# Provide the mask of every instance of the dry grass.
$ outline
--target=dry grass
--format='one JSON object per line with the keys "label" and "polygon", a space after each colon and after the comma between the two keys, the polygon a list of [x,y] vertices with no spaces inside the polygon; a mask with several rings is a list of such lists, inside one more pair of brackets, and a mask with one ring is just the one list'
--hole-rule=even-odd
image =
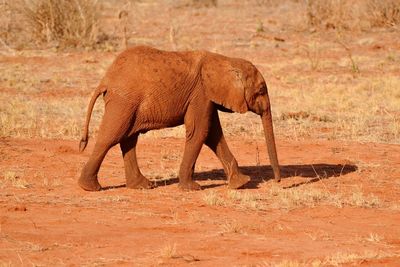
{"label": "dry grass", "polygon": [[[332,80],[322,84],[318,81],[310,78],[289,90],[271,90],[276,132],[277,136],[283,136],[296,139],[309,138],[320,138],[338,140],[350,140],[395,143],[400,143],[400,120],[398,116],[400,101],[400,96],[397,90],[400,86],[400,79],[393,77],[386,78],[372,77],[368,79],[356,80],[354,85],[350,87]],[[87,104],[87,98],[79,97],[70,97],[62,99],[53,98],[44,102],[40,99],[22,95],[17,95],[12,97],[7,93],[0,93],[0,102],[4,104],[0,105],[0,136],[17,137],[33,137],[75,139],[80,137]],[[246,136],[250,138],[263,138],[263,131],[259,117],[250,113],[244,114],[231,114],[221,113],[221,118],[223,129],[228,136]],[[169,136],[184,137],[184,127],[180,127],[150,132],[145,136],[154,137],[164,137]],[[99,99],[93,112],[90,130],[91,135],[95,135],[102,115],[104,104]],[[303,88],[308,87],[306,94]]]}
{"label": "dry grass", "polygon": [[[341,42],[316,39],[305,42],[299,47],[284,43],[288,52],[274,50],[279,60],[269,59],[265,63],[264,53],[270,49],[273,43],[264,40],[253,48],[251,38],[238,41],[228,28],[224,36],[218,36],[214,43],[200,43],[193,31],[207,30],[207,24],[192,29],[187,20],[177,20],[178,41],[190,40],[195,48],[204,48],[210,50],[216,45],[223,48],[220,52],[230,55],[248,58],[258,64],[270,85],[270,93],[277,135],[297,140],[303,138],[365,141],[395,143],[400,143],[399,94],[400,80],[397,75],[399,58],[397,50],[389,49],[386,55],[378,54],[358,53],[359,48],[364,48],[363,41],[350,38],[344,32]],[[0,63],[0,88],[12,89],[12,94],[0,91],[0,136],[15,137],[30,137],[79,139],[89,97],[81,97],[85,79],[91,79],[90,88],[94,88],[110,61],[95,57],[99,64],[76,62],[68,77],[64,73],[67,65],[51,63],[44,70],[36,71],[41,64]],[[226,135],[262,139],[263,131],[259,117],[253,114],[229,114],[221,113],[221,120]],[[136,3],[131,5],[110,7],[112,11],[128,10],[130,15],[135,14],[137,20],[127,22],[142,28],[147,25],[146,18],[152,17],[159,23],[170,25],[176,23],[154,15],[153,4]],[[218,7],[193,11],[192,7],[173,8],[168,12],[177,12],[188,18],[194,12],[203,12],[205,17],[216,16],[215,27],[226,24],[223,19],[225,15],[232,15],[232,7],[224,2]],[[150,35],[157,28],[149,28],[138,36],[129,37],[133,30],[127,30],[128,44],[148,44],[167,49],[171,48],[169,32],[164,36]],[[242,17],[229,24],[237,30],[252,25],[254,33],[261,20],[264,30],[274,33],[267,21],[259,19],[266,15],[260,14],[260,17]],[[242,4],[244,15],[249,10],[256,13],[255,5],[274,10],[281,4],[276,1],[248,1]],[[185,137],[184,126],[158,131],[151,131],[145,136],[154,137]],[[52,98],[42,102],[41,93],[57,94],[58,87],[70,90],[80,89],[80,94],[59,98]],[[99,99],[94,112],[89,134],[96,135],[104,104]],[[323,1],[309,1],[310,5],[324,5]],[[378,40],[367,41],[367,46],[378,42]],[[391,1],[382,1],[382,9],[385,5]],[[242,21],[249,21],[249,25],[242,25]],[[110,28],[117,21],[110,21]],[[331,54],[340,54],[332,59]],[[210,36],[218,35],[214,32],[210,32]],[[88,88],[86,95],[91,95]]]}
{"label": "dry grass", "polygon": [[396,0],[372,0],[358,1],[336,0],[307,0],[307,11],[308,23],[311,27],[315,27],[328,29],[349,30],[359,29],[366,30],[375,27],[392,26],[400,24],[400,3]]}
{"label": "dry grass", "polygon": [[[296,139],[307,138],[325,138],[329,139],[400,143],[400,121],[398,117],[400,102],[400,96],[397,90],[400,86],[400,79],[395,77],[377,77],[361,78],[351,81],[352,85],[348,85],[346,77],[330,75],[324,78],[323,83],[312,77],[307,77],[291,82],[292,86],[291,90],[271,90],[276,132],[278,136],[285,136]],[[12,137],[36,137],[72,139],[79,138],[88,101],[86,97],[79,97],[73,96],[61,99],[52,98],[44,102],[39,98],[31,97],[36,91],[30,90],[23,94],[15,95],[10,99],[9,93],[0,93],[0,101],[5,104],[0,106],[0,135]],[[225,133],[229,136],[237,136],[253,138],[263,138],[263,130],[258,116],[250,113],[244,114],[231,114],[221,113],[221,120]],[[37,84],[40,89],[40,82],[26,80],[22,83],[19,78],[10,75],[8,79],[0,83],[7,88],[18,88],[23,91],[33,87],[32,84]],[[158,131],[151,131],[145,136],[154,137],[163,137],[167,136],[184,137],[184,127],[179,127]],[[91,135],[95,135],[102,115],[103,103],[99,100],[94,111],[90,131]],[[64,86],[72,81],[59,80],[58,84]]]}
{"label": "dry grass", "polygon": [[[307,93],[302,89],[295,88],[287,90],[272,91],[273,97],[290,99],[290,105],[280,105],[278,100],[274,108],[275,117],[282,119],[276,122],[277,133],[297,138],[306,137],[313,137],[319,135],[329,139],[388,142],[400,143],[400,121],[397,115],[400,104],[400,97],[398,90],[400,83],[400,79],[393,77],[388,78],[372,78],[355,81],[352,87],[329,80],[324,84],[311,79],[300,85],[308,88]],[[286,114],[301,114],[296,116],[290,116]],[[330,131],[320,131],[329,127]]]}
{"label": "dry grass", "polygon": [[244,229],[243,229],[244,227],[238,222],[234,220],[232,221],[226,221],[222,223],[220,227],[221,229],[220,233],[223,234],[232,233],[236,234],[243,233]]}
{"label": "dry grass", "polygon": [[343,204],[348,205],[359,207],[372,208],[381,206],[381,202],[380,199],[372,194],[368,195],[364,195],[361,191],[355,191],[357,192],[353,192],[350,196]]}
{"label": "dry grass", "polygon": [[342,208],[347,206],[363,208],[380,208],[384,207],[379,198],[372,194],[365,195],[360,189],[355,189],[351,194],[344,194],[341,192],[331,192],[326,189],[322,189],[312,185],[305,185],[301,187],[283,188],[280,185],[272,184],[266,193],[262,194],[247,192],[243,192],[236,190],[227,191],[226,195],[219,194],[215,191],[208,191],[204,193],[202,197],[206,205],[213,206],[223,206],[230,207],[241,210],[265,210],[270,208],[289,209],[287,210],[303,207],[314,207],[327,205]]}
{"label": "dry grass", "polygon": [[226,206],[233,207],[237,209],[246,209],[259,210],[264,208],[264,204],[263,200],[259,194],[254,194],[247,192],[242,193],[242,192],[235,190],[229,190],[225,195],[221,195],[214,191],[209,191],[204,193],[202,198],[205,203],[210,206]]}
{"label": "dry grass", "polygon": [[218,3],[218,0],[191,0],[191,4],[195,7],[216,7]]}
{"label": "dry grass", "polygon": [[238,208],[247,209],[251,209],[256,210],[263,209],[263,205],[261,201],[262,199],[260,195],[258,194],[254,194],[247,192],[241,192],[237,190],[231,190],[227,192],[228,199],[232,200]]}
{"label": "dry grass", "polygon": [[[43,186],[47,188],[50,188],[59,187],[63,185],[62,181],[58,178],[52,179],[50,179],[46,177],[41,176],[43,177]],[[37,178],[37,177],[38,176],[34,177]]]}
{"label": "dry grass", "polygon": [[332,205],[340,207],[342,206],[339,196],[330,193],[320,189],[316,188],[309,187],[305,189],[303,188],[292,188],[284,189],[277,185],[272,185],[270,189],[268,194],[271,199],[272,205],[278,207],[283,207],[287,209],[291,209],[303,206],[314,207],[320,205]]}
{"label": "dry grass", "polygon": [[299,267],[307,265],[303,262],[298,261],[294,260],[284,260],[278,263],[270,264],[266,263],[265,266],[269,266],[284,267]]}
{"label": "dry grass", "polygon": [[399,1],[395,0],[370,0],[368,3],[368,9],[370,16],[369,15],[370,21],[372,26],[380,26],[378,27],[387,26],[392,26],[400,24],[400,5]]}
{"label": "dry grass", "polygon": [[381,251],[366,251],[361,253],[345,252],[339,252],[333,255],[328,257],[322,262],[322,266],[340,266],[344,264],[348,264],[350,263],[357,264],[357,265],[368,260],[376,260],[385,258],[390,257],[399,257],[399,255],[392,253]]}
{"label": "dry grass", "polygon": [[12,186],[16,188],[23,189],[29,188],[31,186],[28,182],[15,172],[10,170],[8,171],[4,171],[2,177],[2,178],[0,181],[0,188],[4,188],[11,185]]}
{"label": "dry grass", "polygon": [[374,243],[378,243],[382,241],[385,238],[383,237],[378,234],[374,233],[370,233],[365,239],[366,241]]}
{"label": "dry grass", "polygon": [[14,14],[14,18],[11,19],[9,27],[10,32],[9,35],[17,34],[23,37],[19,42],[20,48],[24,47],[24,42],[33,42],[42,47],[50,45],[58,47],[62,46],[67,47],[73,47],[92,46],[96,43],[98,35],[98,4],[96,0],[78,0],[74,1],[62,0],[20,0],[16,1],[7,1],[12,14]]}
{"label": "dry grass", "polygon": [[338,193],[333,193],[323,189],[317,188],[313,186],[288,188],[284,189],[277,185],[272,185],[269,190],[268,197],[273,207],[292,209],[305,206],[310,207],[325,205],[329,205],[341,208],[347,206],[366,208],[377,208],[382,207],[381,203],[378,197],[374,196],[373,194],[365,195],[360,191],[356,191],[349,195],[345,195],[340,192]]}
{"label": "dry grass", "polygon": [[[115,2],[91,0],[62,1],[50,0],[5,0],[0,3],[0,14],[2,18],[0,26],[0,46],[8,47],[12,51],[33,48],[54,48],[73,47],[100,48],[113,51],[134,44],[154,44],[154,34],[148,25],[139,25],[151,17],[156,21],[157,11],[161,8],[153,8],[157,1],[139,1]],[[234,11],[252,8],[258,10],[264,15],[254,15],[254,31],[261,33],[270,31],[271,26],[266,25],[262,20],[266,15],[273,20],[280,17],[280,23],[287,27],[300,30],[330,29],[343,30],[361,29],[365,31],[370,30],[375,27],[387,27],[398,26],[400,19],[400,3],[396,0],[367,0],[363,1],[329,0],[316,0],[302,1],[288,0],[284,1],[268,0],[226,1],[220,3],[216,0],[182,0],[178,1],[163,1],[162,9],[174,13],[161,24],[170,25],[168,32],[160,35],[163,40],[159,41],[161,46],[167,45],[174,49],[195,49],[201,41],[197,34],[190,34],[191,28],[198,33],[193,25],[187,25],[187,21],[193,20],[193,13],[204,12],[204,7],[213,7],[205,12],[213,13],[217,12],[223,16],[230,15]],[[220,40],[220,35],[214,37],[213,47],[208,49],[214,51],[221,50],[226,40]],[[223,25],[244,30],[249,26],[246,19],[242,19],[244,25]],[[138,30],[142,27],[147,34],[137,35]],[[275,15],[276,9],[283,14]],[[232,7],[234,1],[239,7]],[[175,12],[179,13],[178,17]]]}
{"label": "dry grass", "polygon": [[355,265],[359,265],[366,262],[376,260],[392,257],[399,257],[399,255],[395,253],[382,251],[373,251],[370,250],[362,252],[339,252],[333,255],[329,256],[324,259],[316,259],[308,261],[288,260],[284,260],[280,262],[276,262],[272,264],[267,262],[262,264],[261,266],[268,266],[291,267],[310,266],[315,267],[332,266]]}
{"label": "dry grass", "polygon": [[134,257],[124,256],[114,256],[109,258],[105,257],[97,257],[90,259],[85,262],[82,262],[82,265],[89,266],[96,266],[115,265],[122,265],[120,264],[130,265],[137,261],[136,260]]}
{"label": "dry grass", "polygon": [[[86,105],[86,99],[79,97],[74,97],[62,100],[58,99],[54,99],[44,102],[40,99],[31,98],[26,96],[16,96],[10,99],[8,94],[0,93],[0,102],[5,104],[0,105],[0,135],[11,137],[31,137],[54,138],[71,138],[75,139],[80,137]],[[102,114],[103,105],[99,103],[93,115],[93,120],[95,124],[99,125],[99,121]],[[96,131],[92,125],[91,132],[95,133]]]}
{"label": "dry grass", "polygon": [[129,202],[130,200],[130,198],[125,196],[116,195],[112,195],[110,196],[106,196],[97,198],[98,203],[99,202],[103,202],[107,203],[112,202]]}
{"label": "dry grass", "polygon": [[226,203],[225,199],[221,197],[214,191],[208,191],[203,194],[202,198],[205,203],[210,206],[222,206],[226,205]]}
{"label": "dry grass", "polygon": [[172,259],[177,257],[177,252],[176,243],[170,244],[171,243],[167,244],[160,249],[160,256],[163,258]]}

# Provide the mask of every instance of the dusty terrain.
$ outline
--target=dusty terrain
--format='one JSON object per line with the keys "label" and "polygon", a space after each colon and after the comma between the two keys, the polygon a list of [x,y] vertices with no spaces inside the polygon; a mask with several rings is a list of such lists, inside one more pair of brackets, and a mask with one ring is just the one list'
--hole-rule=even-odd
{"label": "dusty terrain", "polygon": [[[115,0],[114,4],[101,3],[102,27],[112,40],[96,50],[71,49],[67,50],[22,48],[3,43],[0,49],[0,266],[118,265],[137,266],[321,266],[361,265],[366,266],[400,266],[400,35],[397,27],[346,30],[346,31],[310,29],[304,21],[298,2],[289,1],[285,4],[263,5],[275,1],[220,1],[217,7],[197,7],[169,1],[135,1],[124,3]],[[145,44],[164,49],[204,49],[249,59],[262,71],[268,83],[274,118],[278,153],[284,179],[278,184],[273,181],[259,119],[251,114],[220,114],[228,144],[243,170],[253,178],[245,189],[234,191],[228,190],[220,163],[210,150],[204,147],[197,162],[195,178],[204,188],[198,192],[181,192],[177,186],[177,175],[184,144],[184,131],[182,127],[147,133],[139,139],[138,158],[144,175],[157,182],[158,187],[151,190],[130,190],[125,188],[123,164],[119,147],[113,148],[107,156],[100,172],[100,183],[107,189],[100,192],[84,192],[75,184],[81,169],[93,147],[102,110],[102,100],[95,107],[88,148],[82,154],[78,153],[78,142],[89,97],[112,60],[122,48],[121,24],[117,14],[122,10],[128,10],[127,45]]]}
{"label": "dusty terrain", "polygon": [[[400,241],[399,184],[400,167],[398,159],[399,146],[349,143],[304,141],[300,142],[278,141],[284,180],[279,184],[267,179],[273,175],[262,156],[260,166],[255,166],[255,143],[232,139],[230,144],[240,163],[253,179],[247,190],[227,191],[220,164],[210,150],[204,148],[198,161],[196,177],[204,188],[202,192],[183,193],[179,190],[174,178],[162,180],[156,189],[144,191],[129,190],[124,187],[122,159],[118,148],[113,149],[103,165],[100,181],[108,190],[96,193],[84,192],[77,187],[76,180],[79,170],[88,155],[76,153],[76,142],[56,140],[1,139],[2,168],[23,169],[27,188],[4,187],[1,192],[1,239],[0,256],[3,261],[26,265],[81,264],[93,265],[97,264],[184,265],[189,263],[202,266],[243,265],[266,265],[287,260],[309,265],[321,263],[331,265],[349,262],[393,266],[398,265]],[[175,157],[159,154],[164,150],[175,156],[183,149],[183,139],[167,138],[158,140],[146,139],[139,144],[139,159],[145,174],[164,174],[175,171],[179,164]],[[266,151],[264,143],[259,141],[259,150]]]}

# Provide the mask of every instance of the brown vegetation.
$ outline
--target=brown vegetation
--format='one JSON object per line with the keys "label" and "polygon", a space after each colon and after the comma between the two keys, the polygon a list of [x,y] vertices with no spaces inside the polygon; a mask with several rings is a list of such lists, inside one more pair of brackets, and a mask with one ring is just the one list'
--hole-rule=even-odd
{"label": "brown vegetation", "polygon": [[[52,47],[91,47],[97,42],[99,33],[98,30],[98,5],[96,0],[87,0],[71,1],[63,0],[59,1],[53,0],[35,0],[33,1],[20,0],[16,1],[6,1],[4,4],[8,9],[10,17],[4,33],[5,37],[11,41],[11,46],[15,46],[20,49],[30,46],[24,43],[34,42],[37,47],[49,46]],[[20,38],[16,38],[18,34]]]}
{"label": "brown vegetation", "polygon": [[315,26],[328,29],[349,30],[359,29],[364,30],[368,30],[374,27],[394,26],[400,24],[400,3],[396,0],[369,0],[361,1],[349,0],[307,0],[307,10],[308,24],[311,26]]}

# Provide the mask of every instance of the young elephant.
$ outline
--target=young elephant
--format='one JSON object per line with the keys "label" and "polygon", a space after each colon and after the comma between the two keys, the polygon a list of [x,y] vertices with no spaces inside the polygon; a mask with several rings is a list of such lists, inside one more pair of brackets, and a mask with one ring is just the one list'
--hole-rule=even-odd
{"label": "young elephant", "polygon": [[83,135],[80,144],[80,151],[84,150],[88,141],[88,127],[94,104],[99,95],[103,94],[105,102],[105,110],[94,149],[89,160],[83,169],[78,183],[84,190],[95,191],[101,189],[97,176],[101,164],[108,150],[119,142],[121,148],[125,166],[126,184],[127,188],[151,188],[151,183],[142,174],[138,167],[135,148],[139,134],[150,130],[177,126],[185,123],[186,131],[186,143],[179,173],[179,187],[185,190],[197,190],[202,188],[192,178],[195,164],[203,143],[210,147],[220,160],[228,178],[230,188],[236,189],[247,183],[251,178],[241,173],[236,160],[230,151],[223,135],[217,110],[243,113],[251,111],[261,116],[271,164],[276,181],[280,181],[280,173],[274,138],[270,105],[266,84],[260,72],[249,62],[242,59],[230,58],[214,53],[203,51],[167,52],[148,47],[141,46],[128,49],[117,56],[96,90],[89,104]]}

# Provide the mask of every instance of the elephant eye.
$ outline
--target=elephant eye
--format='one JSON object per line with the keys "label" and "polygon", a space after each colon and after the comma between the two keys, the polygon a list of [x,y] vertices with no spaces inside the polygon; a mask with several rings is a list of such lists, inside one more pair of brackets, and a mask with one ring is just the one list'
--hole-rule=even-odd
{"label": "elephant eye", "polygon": [[262,85],[259,91],[259,94],[262,95],[263,95],[267,93],[267,89],[265,85]]}

